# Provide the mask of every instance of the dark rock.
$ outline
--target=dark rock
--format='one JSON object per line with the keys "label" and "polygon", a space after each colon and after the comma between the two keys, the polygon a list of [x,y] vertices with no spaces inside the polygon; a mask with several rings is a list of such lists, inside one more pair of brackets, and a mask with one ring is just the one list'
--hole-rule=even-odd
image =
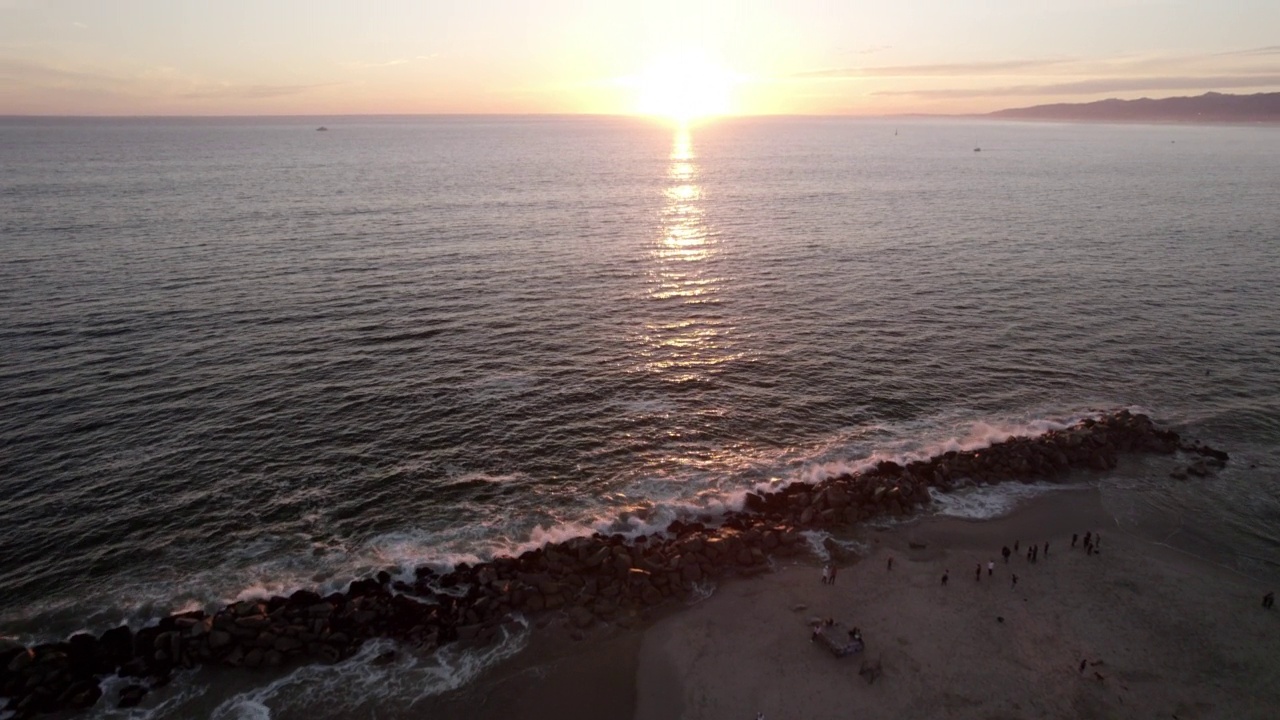
{"label": "dark rock", "polygon": [[117,708],[129,708],[136,707],[142,700],[149,691],[141,685],[135,684],[131,684],[119,690]]}

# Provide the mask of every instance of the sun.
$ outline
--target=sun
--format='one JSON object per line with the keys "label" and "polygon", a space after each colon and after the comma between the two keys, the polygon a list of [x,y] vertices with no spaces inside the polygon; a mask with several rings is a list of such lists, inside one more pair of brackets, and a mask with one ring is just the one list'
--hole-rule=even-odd
{"label": "sun", "polygon": [[715,116],[730,114],[732,110],[732,91],[735,80],[733,75],[701,54],[694,52],[670,54],[656,59],[637,77],[637,113],[664,118],[683,123]]}

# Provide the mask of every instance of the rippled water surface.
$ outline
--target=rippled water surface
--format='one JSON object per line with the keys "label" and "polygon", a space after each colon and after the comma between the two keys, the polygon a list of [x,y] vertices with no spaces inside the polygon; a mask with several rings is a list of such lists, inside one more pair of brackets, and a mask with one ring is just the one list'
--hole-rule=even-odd
{"label": "rippled water surface", "polygon": [[1197,486],[1137,482],[1144,505],[1195,518],[1203,542],[1236,550],[1234,564],[1249,572],[1280,568],[1280,129],[1247,127],[1085,126],[973,122],[770,119],[727,121],[682,131],[632,120],[545,118],[366,119],[284,120],[0,121],[0,614],[0,632],[38,637],[260,591],[345,582],[367,570],[479,555],[600,527],[644,529],[683,511],[720,507],[756,483],[830,472],[873,455],[922,452],[1100,408],[1134,406],[1234,454],[1230,469]]}

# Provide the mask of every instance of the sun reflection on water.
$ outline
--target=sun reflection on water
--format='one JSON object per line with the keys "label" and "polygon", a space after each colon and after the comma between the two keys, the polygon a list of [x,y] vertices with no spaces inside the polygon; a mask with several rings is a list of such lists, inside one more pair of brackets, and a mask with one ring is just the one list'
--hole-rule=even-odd
{"label": "sun reflection on water", "polygon": [[708,379],[718,366],[737,357],[729,348],[728,333],[732,330],[719,310],[720,294],[726,283],[717,262],[720,251],[719,242],[705,219],[704,197],[689,127],[681,126],[676,131],[669,160],[658,232],[649,254],[651,262],[647,272],[648,298],[654,305],[653,319],[645,325],[642,337],[642,363],[645,370],[675,382]]}

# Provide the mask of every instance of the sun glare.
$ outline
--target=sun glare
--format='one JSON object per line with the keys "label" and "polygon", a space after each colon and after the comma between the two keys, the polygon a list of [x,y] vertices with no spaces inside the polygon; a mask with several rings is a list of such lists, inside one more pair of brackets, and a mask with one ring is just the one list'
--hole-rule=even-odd
{"label": "sun glare", "polygon": [[637,111],[641,114],[660,117],[683,123],[713,116],[731,114],[733,75],[705,57],[693,52],[664,56],[652,62],[638,78]]}

